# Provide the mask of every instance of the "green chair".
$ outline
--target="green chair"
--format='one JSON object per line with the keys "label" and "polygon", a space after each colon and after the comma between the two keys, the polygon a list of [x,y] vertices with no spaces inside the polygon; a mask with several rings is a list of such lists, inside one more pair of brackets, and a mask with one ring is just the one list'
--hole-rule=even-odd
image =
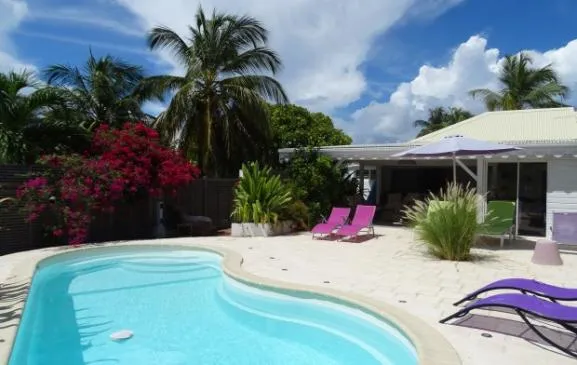
{"label": "green chair", "polygon": [[482,230],[479,234],[489,236],[500,236],[500,247],[504,247],[504,240],[507,235],[510,241],[514,236],[514,227],[515,221],[516,203],[511,201],[490,201],[487,205],[487,210],[488,214],[485,220]]}

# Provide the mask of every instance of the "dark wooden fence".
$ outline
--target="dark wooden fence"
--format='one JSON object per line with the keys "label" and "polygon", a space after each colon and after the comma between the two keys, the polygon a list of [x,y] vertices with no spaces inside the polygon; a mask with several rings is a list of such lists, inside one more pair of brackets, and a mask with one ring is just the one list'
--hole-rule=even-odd
{"label": "dark wooden fence", "polygon": [[230,217],[232,210],[233,192],[236,179],[200,179],[195,181],[187,187],[180,190],[175,197],[167,197],[166,204],[173,204],[184,214],[196,216],[205,216],[211,218],[212,222],[216,229],[230,228]]}
{"label": "dark wooden fence", "polygon": [[[114,214],[98,214],[94,216],[89,231],[88,242],[98,242],[154,238],[157,224],[159,218],[158,201],[150,199],[139,200],[123,203],[115,207]],[[165,203],[171,204],[179,209],[184,214],[210,217],[216,229],[222,229],[230,227],[230,215],[232,208],[233,189],[236,179],[200,179],[181,189],[175,197],[167,197]],[[37,222],[27,223],[17,204],[6,204],[0,207],[0,255],[48,246],[50,241],[44,236],[41,224]],[[37,167],[13,165],[0,165],[0,197],[15,197],[18,186],[28,179],[31,172],[40,171]]]}
{"label": "dark wooden fence", "polygon": [[[4,254],[34,248],[34,242],[42,242],[42,237],[41,226],[38,222],[32,223],[26,223],[24,215],[20,213],[19,208],[16,204],[10,203],[5,203],[0,206],[0,254]],[[18,186],[27,179],[26,174],[39,170],[34,167],[28,167],[13,165],[0,165],[0,198],[9,197],[16,197],[16,191]]]}

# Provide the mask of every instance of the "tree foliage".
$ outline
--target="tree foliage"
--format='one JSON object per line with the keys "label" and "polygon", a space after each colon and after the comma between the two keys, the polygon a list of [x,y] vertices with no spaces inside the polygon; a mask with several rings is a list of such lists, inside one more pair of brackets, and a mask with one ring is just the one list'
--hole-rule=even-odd
{"label": "tree foliage", "polygon": [[417,136],[420,137],[430,133],[473,117],[473,114],[461,108],[455,107],[451,107],[447,109],[443,107],[438,107],[429,109],[429,115],[427,120],[416,120],[413,125],[421,129]]}
{"label": "tree foliage", "polygon": [[321,113],[313,113],[302,107],[295,105],[273,105],[271,108],[271,118],[274,140],[274,145],[278,148],[299,148],[342,145],[347,145],[352,143],[352,139],[341,130],[335,127],[330,117]]}
{"label": "tree foliage", "polygon": [[517,110],[531,108],[545,108],[566,106],[561,101],[568,96],[569,91],[568,87],[562,84],[558,75],[549,64],[540,68],[532,67],[533,59],[525,53],[521,53],[517,56],[507,56],[499,73],[499,80],[502,86],[501,90],[495,91],[488,89],[476,89],[470,91],[470,95],[475,98],[480,97],[484,102],[488,111],[503,110]]}
{"label": "tree foliage", "polygon": [[42,86],[29,71],[20,72],[0,73],[0,163],[32,163],[40,153],[73,152],[85,147],[87,143],[86,131],[73,123],[66,120],[52,120],[45,117],[66,102],[59,89]]}
{"label": "tree foliage", "polygon": [[171,140],[176,140],[189,158],[197,158],[204,175],[218,175],[223,166],[237,171],[243,159],[248,160],[259,155],[264,148],[270,147],[270,120],[267,102],[285,103],[288,99],[280,83],[273,77],[281,67],[281,61],[276,53],[268,47],[268,32],[259,21],[251,17],[213,12],[210,18],[199,8],[193,25],[189,27],[187,37],[183,38],[174,31],[165,27],[156,27],[148,35],[148,44],[152,50],[167,49],[185,70],[184,76],[156,76],[145,79],[140,88],[145,94],[174,93],[168,109],[159,115],[155,126]]}
{"label": "tree foliage", "polygon": [[109,55],[97,58],[91,52],[85,64],[81,67],[63,64],[49,66],[44,72],[48,84],[57,87],[61,96],[65,102],[46,116],[51,119],[62,120],[71,120],[86,127],[91,129],[103,123],[119,129],[126,122],[147,119],[148,117],[141,108],[143,102],[152,97],[151,94],[144,94],[138,87],[144,78],[144,73],[141,66],[134,65]]}

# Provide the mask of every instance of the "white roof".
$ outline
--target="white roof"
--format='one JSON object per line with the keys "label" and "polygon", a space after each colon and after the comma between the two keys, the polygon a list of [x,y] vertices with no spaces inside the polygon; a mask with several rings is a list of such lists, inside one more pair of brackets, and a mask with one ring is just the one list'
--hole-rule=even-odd
{"label": "white roof", "polygon": [[[407,149],[437,141],[447,136],[460,135],[476,139],[520,146],[522,150],[498,155],[517,156],[523,158],[531,156],[541,158],[548,156],[577,158],[577,113],[573,107],[508,111],[486,112],[451,126],[404,143],[334,146],[321,147],[319,152],[339,160],[359,161],[368,160],[398,160],[403,158],[395,158],[391,155]],[[288,159],[294,149],[290,148],[279,149],[280,159]]]}
{"label": "white roof", "polygon": [[461,122],[416,139],[409,142],[413,144],[425,144],[439,140],[447,136],[460,135],[481,140],[515,144],[553,144],[577,140],[577,112],[571,107],[564,108],[538,109],[525,110],[486,112]]}

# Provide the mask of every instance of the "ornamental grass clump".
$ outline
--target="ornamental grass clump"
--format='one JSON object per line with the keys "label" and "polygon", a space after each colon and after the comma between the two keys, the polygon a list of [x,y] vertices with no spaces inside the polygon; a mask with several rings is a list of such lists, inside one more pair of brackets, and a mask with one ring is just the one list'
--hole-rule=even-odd
{"label": "ornamental grass clump", "polygon": [[455,261],[463,261],[471,259],[471,248],[474,243],[476,235],[481,229],[482,223],[477,222],[477,207],[478,197],[474,188],[453,183],[449,183],[438,195],[431,193],[426,199],[417,201],[411,206],[407,206],[403,212],[404,217],[414,229],[419,242],[423,243],[432,255],[441,259]]}

